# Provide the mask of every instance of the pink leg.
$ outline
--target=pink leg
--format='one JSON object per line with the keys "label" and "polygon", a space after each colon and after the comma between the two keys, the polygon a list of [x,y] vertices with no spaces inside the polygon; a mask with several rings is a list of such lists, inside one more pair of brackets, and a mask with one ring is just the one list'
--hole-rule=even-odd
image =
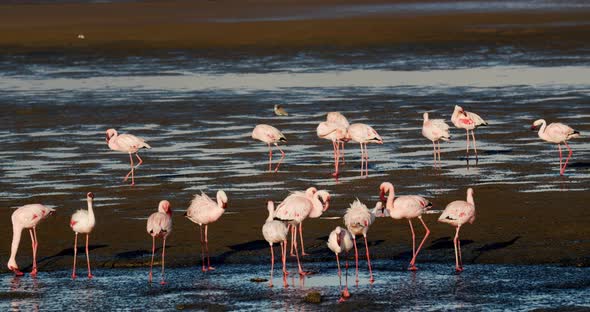
{"label": "pink leg", "polygon": [[459,255],[458,248],[460,248],[459,238],[459,234],[460,226],[458,226],[456,230],[456,234],[454,238],[455,251],[456,261],[456,271],[459,272],[463,271],[462,265],[459,261]]}
{"label": "pink leg", "polygon": [[72,272],[72,279],[74,279],[77,277],[76,274],[76,269],[77,251],[77,241],[78,233],[75,233],[74,253],[73,271]]}
{"label": "pink leg", "polygon": [[368,244],[366,236],[364,236],[365,243],[366,247],[366,256],[367,258],[370,275],[370,281],[371,283],[375,281],[374,280],[372,272],[372,268],[370,258],[370,256]]}
{"label": "pink leg", "polygon": [[364,173],[364,156],[363,145],[364,144],[360,143],[361,157],[361,169],[360,173],[362,177]]}
{"label": "pink leg", "polygon": [[339,158],[340,158],[339,153],[339,147],[340,143],[336,141],[333,141],[334,157],[334,168],[335,170],[333,174],[332,175],[336,177],[338,176]]}
{"label": "pink leg", "polygon": [[135,168],[139,167],[143,162],[141,158],[140,157],[136,151],[135,155],[139,162],[137,164]]}
{"label": "pink leg", "polygon": [[367,146],[366,142],[364,145],[365,155],[365,167],[366,169],[365,171],[367,178],[369,174],[368,173],[369,156]]}
{"label": "pink leg", "polygon": [[288,275],[288,273],[286,269],[286,256],[287,242],[286,240],[280,243],[281,247],[281,257],[283,268],[283,273],[284,275]]}
{"label": "pink leg", "polygon": [[440,141],[437,141],[438,151],[437,150],[438,158],[439,168],[443,167],[441,165],[441,156]]}
{"label": "pink leg", "polygon": [[467,138],[466,140],[467,144],[466,151],[466,157],[468,163],[469,161],[469,151],[470,143],[469,130],[466,130],[467,135],[466,133]]}
{"label": "pink leg", "polygon": [[201,249],[202,267],[202,271],[204,272],[208,271],[207,270],[205,266],[204,246],[203,229],[203,228],[201,225],[199,229],[200,231],[200,235]]}
{"label": "pink leg", "polygon": [[89,279],[93,277],[93,275],[91,273],[90,263],[89,256],[89,234],[86,234],[86,255],[87,261],[88,273],[88,277]]}
{"label": "pink leg", "polygon": [[294,236],[293,241],[295,245],[295,254],[298,266],[299,274],[303,276],[308,274],[307,272],[303,271],[299,258],[297,242],[296,236],[297,238],[297,231],[296,226],[293,226],[292,229]]}
{"label": "pink leg", "polygon": [[208,244],[208,225],[205,225],[205,242],[207,258],[207,270],[215,270],[215,268],[210,265],[210,258]]}
{"label": "pink leg", "polygon": [[270,143],[268,144],[269,150],[269,170],[267,171],[271,172],[272,170],[272,149],[270,145]]}
{"label": "pink leg", "polygon": [[270,278],[269,287],[273,287],[273,280],[274,262],[274,252],[273,247],[271,242],[270,246],[271,256],[271,265]]}
{"label": "pink leg", "polygon": [[415,258],[416,254],[415,243],[415,234],[411,220],[412,219],[408,219],[408,220],[412,235],[412,244],[413,256],[411,261],[410,262],[409,270],[413,271],[417,270],[413,262]]}
{"label": "pink leg", "polygon": [[478,163],[478,155],[477,151],[476,142],[474,131],[475,130],[471,130],[471,132],[473,140],[473,147],[476,159],[476,166]]}
{"label": "pink leg", "polygon": [[36,235],[36,229],[34,226],[32,230],[30,230],[32,243],[33,255],[33,266],[32,270],[30,274],[33,276],[36,276],[37,274],[37,263],[36,259],[37,257],[37,253],[38,243]]}
{"label": "pink leg", "polygon": [[345,146],[345,142],[341,142],[342,146],[341,151],[342,151],[340,155],[342,156],[342,164],[345,164],[345,157],[344,152]]}
{"label": "pink leg", "polygon": [[150,266],[150,269],[148,277],[148,280],[151,284],[152,280],[152,275],[153,277],[152,271],[154,258],[155,250],[155,236],[152,236],[153,243],[152,244],[152,254]]}
{"label": "pink leg", "polygon": [[430,231],[428,227],[426,225],[421,216],[418,217],[425,229],[425,235],[417,249],[411,262],[410,261],[411,268],[412,266],[415,270],[416,269],[415,264],[417,256],[423,245],[428,237],[430,233]]}
{"label": "pink leg", "polygon": [[339,282],[339,292],[341,295],[339,302],[343,302],[345,301],[344,296],[345,293],[342,290],[341,272],[340,266],[338,253],[335,253],[336,257],[338,270]]}
{"label": "pink leg", "polygon": [[303,236],[302,231],[302,221],[299,225],[299,231],[301,244],[302,248],[302,252],[301,254],[302,256],[306,256],[309,254],[305,253],[304,248]]}
{"label": "pink leg", "polygon": [[462,269],[462,261],[461,244],[460,240],[459,238],[457,242],[458,250],[459,262],[461,266]]}
{"label": "pink leg", "polygon": [[164,276],[165,260],[165,252],[166,240],[166,236],[163,236],[163,240],[162,257],[162,264],[161,280],[160,284],[162,285],[166,284]]}
{"label": "pink leg", "polygon": [[350,297],[350,294],[348,290],[348,282],[347,278],[348,274],[348,266],[349,268],[348,261],[348,252],[346,253],[345,266],[346,269],[345,274],[345,288],[343,294],[342,292],[342,296],[346,298]]}
{"label": "pink leg", "polygon": [[290,256],[295,256],[294,250],[295,248],[295,234],[293,230],[294,227],[296,230],[296,225],[293,225],[289,224],[288,227],[288,229],[291,228],[291,245]]}
{"label": "pink leg", "polygon": [[355,254],[356,274],[356,283],[358,287],[359,278],[358,261],[358,253],[356,241],[356,238],[353,234],[353,238]]}
{"label": "pink leg", "polygon": [[129,153],[130,161],[130,165],[131,169],[129,173],[125,176],[124,181],[125,183],[128,179],[128,178],[130,174],[132,178],[132,182],[131,185],[134,185],[134,165],[133,158],[131,153]]}
{"label": "pink leg", "polygon": [[558,144],[559,153],[560,169],[560,175],[563,175],[563,171],[562,158],[562,150],[560,144]]}
{"label": "pink leg", "polygon": [[569,160],[573,154],[573,152],[565,140],[564,142],[565,146],[568,148],[569,152],[568,156],[563,167],[562,174],[562,176],[565,172],[565,170],[567,166]]}
{"label": "pink leg", "polygon": [[279,150],[281,153],[281,157],[275,169],[275,173],[278,172],[279,166],[280,166],[282,162],[285,157],[285,153],[284,152],[279,146],[279,145],[275,143],[275,145]]}
{"label": "pink leg", "polygon": [[436,167],[436,163],[437,157],[436,153],[437,155],[435,143],[433,140],[432,144],[433,142],[433,150],[434,164],[435,169]]}

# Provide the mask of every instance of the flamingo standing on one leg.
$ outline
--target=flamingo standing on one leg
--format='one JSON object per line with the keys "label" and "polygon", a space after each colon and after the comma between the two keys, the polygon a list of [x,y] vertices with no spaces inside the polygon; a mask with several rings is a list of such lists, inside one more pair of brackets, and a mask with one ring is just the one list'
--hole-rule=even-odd
{"label": "flamingo standing on one leg", "polygon": [[[352,140],[360,144],[361,154],[361,176],[368,176],[368,167],[369,157],[367,147],[367,143],[372,143],[383,144],[383,140],[375,130],[371,127],[365,124],[360,123],[356,123],[349,126],[348,129],[349,135]],[[363,173],[366,172],[366,175]]]}
{"label": "flamingo standing on one leg", "polygon": [[[350,294],[348,290],[347,274],[348,272],[348,252],[352,249],[353,245],[353,237],[349,231],[338,226],[330,233],[327,244],[330,250],[334,252],[336,256],[338,270],[339,282],[339,287],[341,295],[339,302],[345,301],[345,299],[350,297]],[[342,290],[341,273],[339,258],[339,256],[342,252],[346,252],[346,269],[345,286],[344,291]]]}
{"label": "flamingo standing on one leg", "polygon": [[[560,123],[552,123],[547,126],[546,122],[543,118],[535,121],[530,130],[535,130],[539,127],[538,135],[540,138],[548,142],[558,144],[559,153],[560,161],[560,175],[564,175],[568,162],[571,157],[573,153],[567,142],[569,139],[580,137],[580,132],[576,131],[570,127],[564,124]],[[569,152],[568,156],[564,164],[562,166],[562,157],[561,142],[568,148]]]}
{"label": "flamingo standing on one leg", "polygon": [[265,239],[270,245],[271,255],[271,267],[269,287],[273,287],[274,256],[273,243],[280,243],[281,249],[281,259],[283,266],[283,274],[284,276],[283,281],[285,286],[287,286],[285,277],[287,273],[286,266],[286,256],[288,227],[283,221],[274,220],[274,204],[272,201],[268,201],[267,206],[269,213],[269,215],[265,223],[262,228],[262,232]]}
{"label": "flamingo standing on one leg", "polygon": [[88,272],[88,278],[92,278],[93,276],[91,273],[89,257],[89,250],[88,245],[89,239],[89,235],[92,231],[95,225],[95,218],[93,210],[93,204],[94,194],[88,191],[87,196],[87,210],[79,210],[74,213],[71,218],[70,222],[70,226],[75,233],[74,252],[74,258],[72,274],[72,279],[75,279],[76,277],[77,245],[78,235],[79,233],[86,234],[86,253]]}
{"label": "flamingo standing on one leg", "polygon": [[23,228],[24,229],[28,229],[31,237],[33,256],[33,265],[31,273],[32,276],[36,276],[37,272],[37,252],[38,244],[36,231],[36,227],[39,223],[39,222],[55,212],[55,209],[49,208],[40,204],[29,204],[20,207],[14,211],[11,217],[13,228],[13,237],[11,247],[11,252],[9,260],[7,264],[8,269],[14,272],[16,276],[21,276],[24,274],[19,269],[15,259],[17,254]]}
{"label": "flamingo standing on one leg", "polygon": [[273,171],[272,170],[272,151],[271,144],[273,144],[278,148],[282,155],[280,159],[275,168],[274,172],[277,172],[285,156],[284,151],[279,147],[278,142],[287,142],[285,136],[276,128],[272,126],[264,124],[258,124],[254,129],[252,133],[252,138],[259,140],[267,144],[269,148],[269,172]]}
{"label": "flamingo standing on one leg", "polygon": [[[340,148],[340,144],[344,145],[344,143],[348,142],[350,139],[347,129],[348,123],[344,117],[345,116],[340,115],[347,123],[339,122],[329,122],[331,121],[321,122],[318,126],[316,132],[318,137],[326,139],[331,140],[333,145],[334,159],[334,163],[335,171],[333,174],[333,176],[337,177],[339,172]],[[328,115],[335,113],[338,114],[340,113],[332,112]]]}
{"label": "flamingo standing on one leg", "polygon": [[436,167],[438,156],[439,167],[440,165],[440,140],[446,141],[450,141],[449,127],[444,121],[443,119],[429,119],[429,115],[426,111],[423,115],[423,122],[422,135],[428,139],[432,141],[433,146],[434,166]]}
{"label": "flamingo standing on one leg", "polygon": [[[296,259],[297,259],[299,274],[302,275],[306,275],[307,273],[303,271],[302,267],[300,263],[297,242],[297,226],[301,224],[302,221],[310,215],[318,215],[329,207],[330,194],[326,191],[322,190],[315,192],[315,188],[310,188],[305,192],[294,192],[284,199],[275,212],[275,219],[282,221],[288,222],[291,233],[291,241],[294,246]],[[302,229],[300,226],[300,234],[302,234]],[[309,194],[313,193],[310,199]]]}
{"label": "flamingo standing on one leg", "polygon": [[474,192],[472,188],[468,188],[467,193],[467,200],[465,201],[460,200],[454,201],[448,204],[437,221],[450,224],[456,228],[456,234],[454,238],[454,243],[456,262],[456,271],[459,272],[463,271],[459,236],[459,232],[462,225],[468,222],[472,224],[475,220],[475,210],[474,197],[473,199]]}
{"label": "flamingo standing on one leg", "polygon": [[[396,197],[395,196],[394,186],[388,182],[383,182],[380,186],[380,196],[382,201],[386,201],[385,208],[388,212],[391,218],[399,220],[404,218],[408,220],[412,234],[413,246],[413,256],[408,269],[414,271],[418,269],[415,265],[416,259],[418,254],[430,233],[429,229],[426,225],[422,218],[422,214],[432,207],[432,203],[427,200],[423,197],[415,195],[408,195]],[[415,234],[411,219],[418,218],[422,224],[425,230],[425,235],[417,249],[415,248],[416,244]],[[387,198],[385,200],[385,194],[387,194]]]}
{"label": "flamingo standing on one leg", "polygon": [[[210,265],[210,260],[208,244],[208,224],[215,222],[223,215],[227,206],[228,198],[226,194],[223,190],[219,190],[216,196],[217,202],[214,201],[202,191],[201,195],[196,195],[189,206],[185,215],[188,219],[200,226],[201,247],[202,269],[203,272],[216,269]],[[207,257],[207,266],[205,266],[205,253]],[[204,240],[203,237],[203,224],[204,226]],[[205,252],[202,251],[204,246]]]}
{"label": "flamingo standing on one leg", "polygon": [[152,237],[152,254],[150,266],[149,278],[149,282],[152,283],[152,269],[154,260],[155,248],[155,241],[156,237],[162,237],[162,261],[161,284],[165,284],[164,274],[165,260],[165,253],[166,239],[172,229],[172,211],[170,207],[170,202],[166,200],[159,201],[158,212],[152,213],[148,219],[146,230]]}
{"label": "flamingo standing on one leg", "polygon": [[[110,149],[116,151],[128,153],[130,158],[130,164],[131,168],[130,172],[126,175],[123,181],[126,182],[128,179],[129,175],[131,175],[132,179],[131,185],[134,185],[134,172],[136,168],[140,166],[143,162],[138,154],[138,150],[144,148],[152,148],[142,139],[130,134],[123,134],[119,135],[115,129],[108,129],[106,132],[106,141]],[[135,155],[139,162],[136,166],[134,166],[132,154],[136,154]]]}
{"label": "flamingo standing on one leg", "polygon": [[489,124],[480,117],[480,116],[472,112],[464,111],[462,107],[456,105],[453,113],[451,119],[452,123],[458,128],[462,129],[466,129],[467,136],[466,137],[467,142],[466,153],[466,158],[469,163],[469,133],[470,129],[473,141],[473,146],[475,154],[476,160],[476,166],[478,162],[478,157],[476,145],[476,141],[474,131],[477,127],[482,126],[486,126]]}
{"label": "flamingo standing on one leg", "polygon": [[347,210],[344,216],[344,223],[348,230],[352,235],[355,252],[356,274],[356,282],[358,283],[359,279],[358,274],[358,252],[356,242],[356,235],[363,235],[366,248],[366,254],[370,276],[370,283],[374,281],[370,259],[370,254],[366,235],[369,228],[375,219],[375,215],[362,203],[357,198],[350,206]]}

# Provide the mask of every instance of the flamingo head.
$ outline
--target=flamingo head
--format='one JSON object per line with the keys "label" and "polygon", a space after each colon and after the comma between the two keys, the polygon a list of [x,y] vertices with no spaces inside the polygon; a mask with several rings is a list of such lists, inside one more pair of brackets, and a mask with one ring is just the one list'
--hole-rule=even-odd
{"label": "flamingo head", "polygon": [[225,209],[227,206],[228,198],[226,194],[223,190],[219,190],[217,193],[217,198],[218,204],[221,208]]}
{"label": "flamingo head", "polygon": [[342,228],[339,226],[337,226],[335,230],[337,240],[337,244],[339,245],[341,244],[342,236],[341,238]]}
{"label": "flamingo head", "polygon": [[116,130],[111,128],[106,131],[106,141],[108,144],[110,140],[113,136],[117,136],[118,134]]}
{"label": "flamingo head", "polygon": [[274,212],[274,202],[270,200],[268,201],[267,202],[267,207],[269,212],[272,213]]}
{"label": "flamingo head", "polygon": [[467,116],[467,115],[464,110],[461,106],[455,105],[454,112],[458,114],[463,114],[466,118]]}
{"label": "flamingo head", "polygon": [[543,120],[542,119],[538,119],[540,120],[536,120],[533,124],[532,123],[531,130],[536,130],[543,124]]}
{"label": "flamingo head", "polygon": [[92,192],[88,192],[87,195],[87,199],[94,199],[94,194]]}
{"label": "flamingo head", "polygon": [[158,211],[166,214],[171,216],[172,214],[171,206],[169,201],[165,200],[161,200],[158,207]]}
{"label": "flamingo head", "polygon": [[329,208],[330,195],[327,191],[323,190],[321,190],[316,193],[318,199],[321,203],[323,207],[322,211],[324,212],[325,211]]}
{"label": "flamingo head", "polygon": [[424,112],[423,115],[423,120],[425,121],[429,120],[429,116],[428,112]]}

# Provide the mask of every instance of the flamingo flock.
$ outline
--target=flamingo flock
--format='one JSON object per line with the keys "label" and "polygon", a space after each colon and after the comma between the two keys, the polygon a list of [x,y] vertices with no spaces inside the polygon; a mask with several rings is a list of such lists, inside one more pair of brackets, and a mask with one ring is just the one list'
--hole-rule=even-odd
{"label": "flamingo flock", "polygon": [[[362,235],[365,245],[365,255],[371,284],[375,280],[371,263],[367,233],[377,218],[407,219],[412,237],[412,256],[407,269],[415,272],[417,258],[431,232],[422,216],[432,211],[433,203],[419,195],[396,195],[394,185],[388,181],[379,184],[379,200],[371,210],[357,198],[346,210],[342,217],[344,227],[338,226],[328,236],[327,247],[335,254],[340,286],[340,301],[345,301],[351,296],[348,287],[348,254],[354,247],[357,285],[359,281],[359,255],[356,238]],[[330,207],[331,195],[327,190],[320,190],[312,186],[303,191],[293,191],[275,207],[274,201],[267,201],[268,216],[262,226],[262,235],[270,247],[271,264],[269,286],[273,288],[273,275],[275,258],[273,244],[279,244],[281,248],[281,258],[284,286],[287,287],[287,252],[289,235],[291,240],[290,255],[296,258],[298,272],[302,277],[311,273],[304,270],[299,255],[306,256],[303,238],[303,222],[308,218],[319,218]],[[338,112],[329,112],[324,120],[316,128],[318,138],[331,141],[333,149],[334,171],[332,175],[338,178],[341,166],[344,162],[344,145],[351,141],[359,143],[361,152],[360,176],[367,177],[369,169],[369,156],[367,147],[368,143],[383,144],[383,138],[370,126],[363,123],[350,124],[346,117]],[[205,272],[216,270],[211,264],[209,251],[208,226],[222,218],[228,203],[228,195],[222,190],[218,190],[215,201],[203,192],[194,196],[184,215],[188,219],[199,226],[201,250],[201,270]],[[31,239],[33,261],[31,275],[36,277],[38,243],[36,229],[37,225],[54,213],[55,209],[39,204],[30,204],[17,208],[12,215],[13,233],[10,256],[7,266],[16,276],[22,276],[16,258],[23,230],[28,229]],[[458,200],[449,203],[437,220],[455,227],[455,235],[453,240],[455,255],[455,271],[463,271],[459,233],[462,226],[475,221],[474,188],[467,188],[466,201]],[[152,282],[157,237],[162,239],[161,266],[161,284],[166,284],[164,273],[166,240],[172,229],[172,209],[169,201],[161,200],[158,206],[158,211],[151,214],[147,220],[146,231],[152,238],[152,251],[148,281]],[[573,153],[567,141],[580,136],[580,132],[561,123],[548,123],[543,119],[538,119],[531,126],[542,140],[558,145],[560,161],[560,175],[564,175],[568,163]],[[78,234],[86,234],[85,252],[88,270],[87,277],[92,279],[89,251],[89,237],[96,224],[94,209],[94,193],[88,192],[86,196],[87,210],[79,210],[72,215],[69,225],[74,232],[74,258],[71,278],[76,279]],[[111,150],[128,153],[130,160],[130,170],[122,181],[127,182],[131,175],[131,185],[135,185],[135,171],[143,162],[138,151],[152,148],[145,140],[130,134],[120,134],[114,129],[107,129],[106,142]],[[278,144],[287,142],[285,135],[275,127],[265,124],[259,124],[253,129],[251,137],[268,145],[269,153],[268,171],[277,173],[286,155]],[[466,129],[466,159],[469,163],[469,150],[472,145],[477,165],[478,156],[474,129],[489,124],[478,115],[456,105],[450,120],[457,129]],[[441,165],[440,141],[450,141],[449,127],[443,119],[430,119],[427,111],[423,116],[422,135],[432,142],[434,166]],[[418,245],[412,219],[418,219],[424,229],[424,235]],[[272,159],[272,144],[281,152],[281,157],[273,170]],[[345,256],[346,268],[345,285],[342,289],[340,256]],[[288,116],[283,107],[276,105],[273,109],[278,116]],[[564,163],[561,148],[562,143],[569,151]],[[298,234],[301,247],[299,254]],[[134,154],[138,162],[134,164]]]}

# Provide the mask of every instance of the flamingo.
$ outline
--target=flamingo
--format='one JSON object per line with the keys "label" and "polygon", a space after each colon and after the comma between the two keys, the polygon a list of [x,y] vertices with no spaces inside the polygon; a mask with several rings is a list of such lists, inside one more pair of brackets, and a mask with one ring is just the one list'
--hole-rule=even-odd
{"label": "flamingo", "polygon": [[459,129],[466,129],[467,136],[466,137],[467,142],[466,153],[467,163],[469,160],[469,133],[470,129],[473,140],[473,146],[475,154],[476,160],[476,165],[478,162],[478,157],[474,132],[475,129],[480,126],[486,126],[489,124],[480,117],[480,116],[472,112],[464,111],[462,107],[455,105],[453,113],[451,119],[452,123]]}
{"label": "flamingo", "polygon": [[[351,139],[352,140],[360,144],[361,154],[361,176],[364,176],[365,169],[366,167],[366,176],[368,176],[368,165],[369,159],[367,147],[367,143],[372,143],[383,144],[383,140],[375,130],[371,127],[365,124],[360,123],[356,123],[348,126],[348,132]],[[365,164],[365,167],[362,165]]]}
{"label": "flamingo", "polygon": [[152,254],[150,266],[149,278],[149,282],[152,283],[152,269],[154,260],[155,248],[155,241],[156,237],[162,237],[163,242],[162,245],[162,263],[161,282],[162,286],[166,283],[164,278],[165,256],[166,239],[172,229],[172,211],[170,207],[170,202],[166,200],[159,201],[158,212],[153,213],[149,216],[146,229],[148,234],[152,236]]}
{"label": "flamingo", "polygon": [[28,229],[31,237],[33,256],[33,265],[31,273],[32,277],[37,275],[37,252],[38,244],[36,232],[36,227],[40,221],[46,218],[55,212],[55,209],[49,208],[41,204],[29,204],[17,208],[13,213],[11,217],[13,228],[13,237],[11,247],[11,252],[9,260],[7,264],[8,269],[14,272],[16,276],[22,276],[23,274],[19,269],[15,259],[17,254],[23,228],[24,229]]}
{"label": "flamingo", "polygon": [[[410,262],[409,270],[414,271],[418,269],[415,265],[416,259],[419,252],[431,232],[422,219],[422,214],[432,207],[432,203],[427,200],[423,197],[415,195],[408,195],[395,197],[394,185],[388,182],[383,182],[380,186],[380,198],[384,203],[386,200],[385,207],[387,213],[391,218],[399,220],[404,218],[408,220],[412,234],[413,246],[413,256]],[[415,234],[412,223],[412,219],[418,218],[425,230],[425,235],[417,249],[415,248],[416,244]],[[387,194],[387,199],[385,199],[385,194]]]}
{"label": "flamingo", "polygon": [[344,216],[344,223],[348,230],[352,235],[355,252],[356,274],[356,282],[358,283],[359,279],[358,276],[358,252],[356,242],[356,235],[363,235],[366,248],[366,254],[370,276],[370,283],[375,282],[374,281],[370,259],[370,255],[366,235],[369,228],[375,219],[375,214],[370,211],[363,203],[356,199],[347,210]]}
{"label": "flamingo", "polygon": [[444,121],[443,119],[429,119],[429,115],[426,111],[423,115],[423,122],[422,135],[428,139],[432,141],[433,147],[434,164],[436,168],[437,157],[438,155],[438,161],[440,166],[440,140],[446,141],[450,141],[449,127]]}
{"label": "flamingo", "polygon": [[[286,266],[286,258],[287,240],[288,228],[285,223],[274,219],[274,204],[272,201],[268,201],[267,206],[269,214],[268,218],[262,228],[262,232],[265,239],[270,245],[271,255],[271,267],[269,287],[273,287],[274,256],[273,243],[280,243],[281,249],[281,258],[283,266],[283,271],[284,277],[287,273]],[[286,279],[284,279],[284,283],[286,286]]]}
{"label": "flamingo", "polygon": [[[291,241],[295,250],[295,255],[297,260],[299,273],[301,275],[306,275],[307,273],[303,271],[299,259],[297,240],[297,225],[300,225],[303,220],[309,216],[318,216],[329,207],[330,194],[326,190],[315,191],[315,188],[308,188],[307,192],[294,192],[284,199],[275,212],[275,219],[282,221],[288,222],[291,230]],[[299,227],[300,235],[302,235],[302,227]],[[303,240],[301,240],[302,244],[303,246]]]}
{"label": "flamingo", "polygon": [[456,234],[454,238],[454,243],[456,262],[456,271],[459,272],[463,271],[459,236],[459,232],[462,225],[468,222],[472,224],[475,220],[475,205],[473,196],[474,192],[472,188],[468,188],[466,201],[459,200],[449,203],[444,210],[438,220],[440,222],[449,224],[456,227]]}
{"label": "flamingo", "polygon": [[[329,121],[321,122],[318,126],[316,132],[319,138],[327,139],[332,141],[334,154],[334,163],[335,171],[332,176],[338,177],[338,173],[340,154],[340,145],[341,143],[344,149],[344,143],[348,142],[350,139],[347,129],[348,125],[346,118],[339,113],[335,112],[329,112],[327,120],[337,120],[335,121]],[[342,116],[343,120],[336,119],[339,117],[330,117],[332,116]]]}
{"label": "flamingo", "polygon": [[[348,252],[352,249],[353,245],[353,237],[349,231],[338,226],[330,233],[327,244],[329,249],[334,252],[336,257],[338,270],[339,282],[339,287],[341,295],[339,302],[343,302],[345,299],[350,297],[350,294],[348,290],[348,284],[347,280],[348,270]],[[346,254],[346,267],[345,286],[344,291],[342,291],[341,272],[339,259],[339,255],[343,252],[347,253]]]}
{"label": "flamingo", "polygon": [[[328,123],[341,125],[339,126],[345,128],[347,129],[350,125],[346,117],[340,113],[338,112],[329,112],[327,115],[326,120]],[[342,145],[342,152],[341,154],[343,163],[345,163],[344,151],[344,147],[345,143],[349,141],[350,139],[349,135],[347,134],[346,138],[348,138],[346,142],[342,141],[340,142]]]}
{"label": "flamingo", "polygon": [[282,155],[274,171],[275,173],[278,172],[279,167],[285,156],[284,151],[279,147],[278,142],[287,142],[285,136],[276,128],[272,126],[264,124],[258,124],[254,129],[252,133],[252,138],[259,140],[267,144],[269,148],[269,172],[273,171],[272,170],[272,151],[271,144],[273,144],[278,148]]}
{"label": "flamingo", "polygon": [[72,279],[76,278],[77,243],[79,233],[86,234],[86,254],[88,270],[88,277],[89,279],[93,277],[91,273],[89,257],[89,250],[88,245],[89,239],[89,235],[92,231],[95,225],[95,218],[93,210],[93,204],[94,194],[91,192],[87,192],[87,204],[88,210],[79,210],[75,212],[72,216],[70,220],[70,226],[75,233],[74,252],[74,258],[72,275]]}
{"label": "flamingo", "polygon": [[[560,123],[552,123],[547,126],[545,119],[539,119],[534,122],[530,130],[535,130],[539,127],[538,135],[541,139],[551,143],[554,143],[558,144],[559,153],[560,161],[560,175],[564,175],[565,170],[567,166],[568,162],[571,157],[573,153],[567,142],[569,139],[580,137],[580,132],[576,131],[570,127],[564,124]],[[561,142],[568,148],[569,152],[568,156],[565,162],[562,167],[562,157]]]}
{"label": "flamingo", "polygon": [[[188,219],[200,226],[201,248],[202,270],[204,272],[216,269],[210,265],[210,260],[208,244],[208,224],[215,222],[223,215],[227,206],[228,198],[226,194],[223,190],[219,190],[216,196],[217,202],[214,201],[202,191],[201,195],[195,195],[185,214]],[[205,248],[205,252],[207,256],[207,267],[205,267],[205,259],[203,251],[203,247]],[[203,224],[204,226],[204,241],[203,238]]]}
{"label": "flamingo", "polygon": [[[139,149],[145,148],[149,149],[152,147],[146,143],[144,139],[142,139],[130,134],[123,134],[119,135],[115,129],[108,129],[106,132],[106,141],[110,149],[116,151],[128,153],[130,158],[130,164],[131,168],[130,172],[126,175],[123,182],[127,182],[129,175],[131,175],[132,179],[131,185],[134,186],[134,172],[136,168],[140,166],[143,162],[138,153]],[[132,154],[134,154],[138,160],[138,164],[134,167],[134,164]]]}
{"label": "flamingo", "polygon": [[281,105],[274,105],[274,111],[275,115],[280,116],[288,116],[288,114],[285,110]]}

